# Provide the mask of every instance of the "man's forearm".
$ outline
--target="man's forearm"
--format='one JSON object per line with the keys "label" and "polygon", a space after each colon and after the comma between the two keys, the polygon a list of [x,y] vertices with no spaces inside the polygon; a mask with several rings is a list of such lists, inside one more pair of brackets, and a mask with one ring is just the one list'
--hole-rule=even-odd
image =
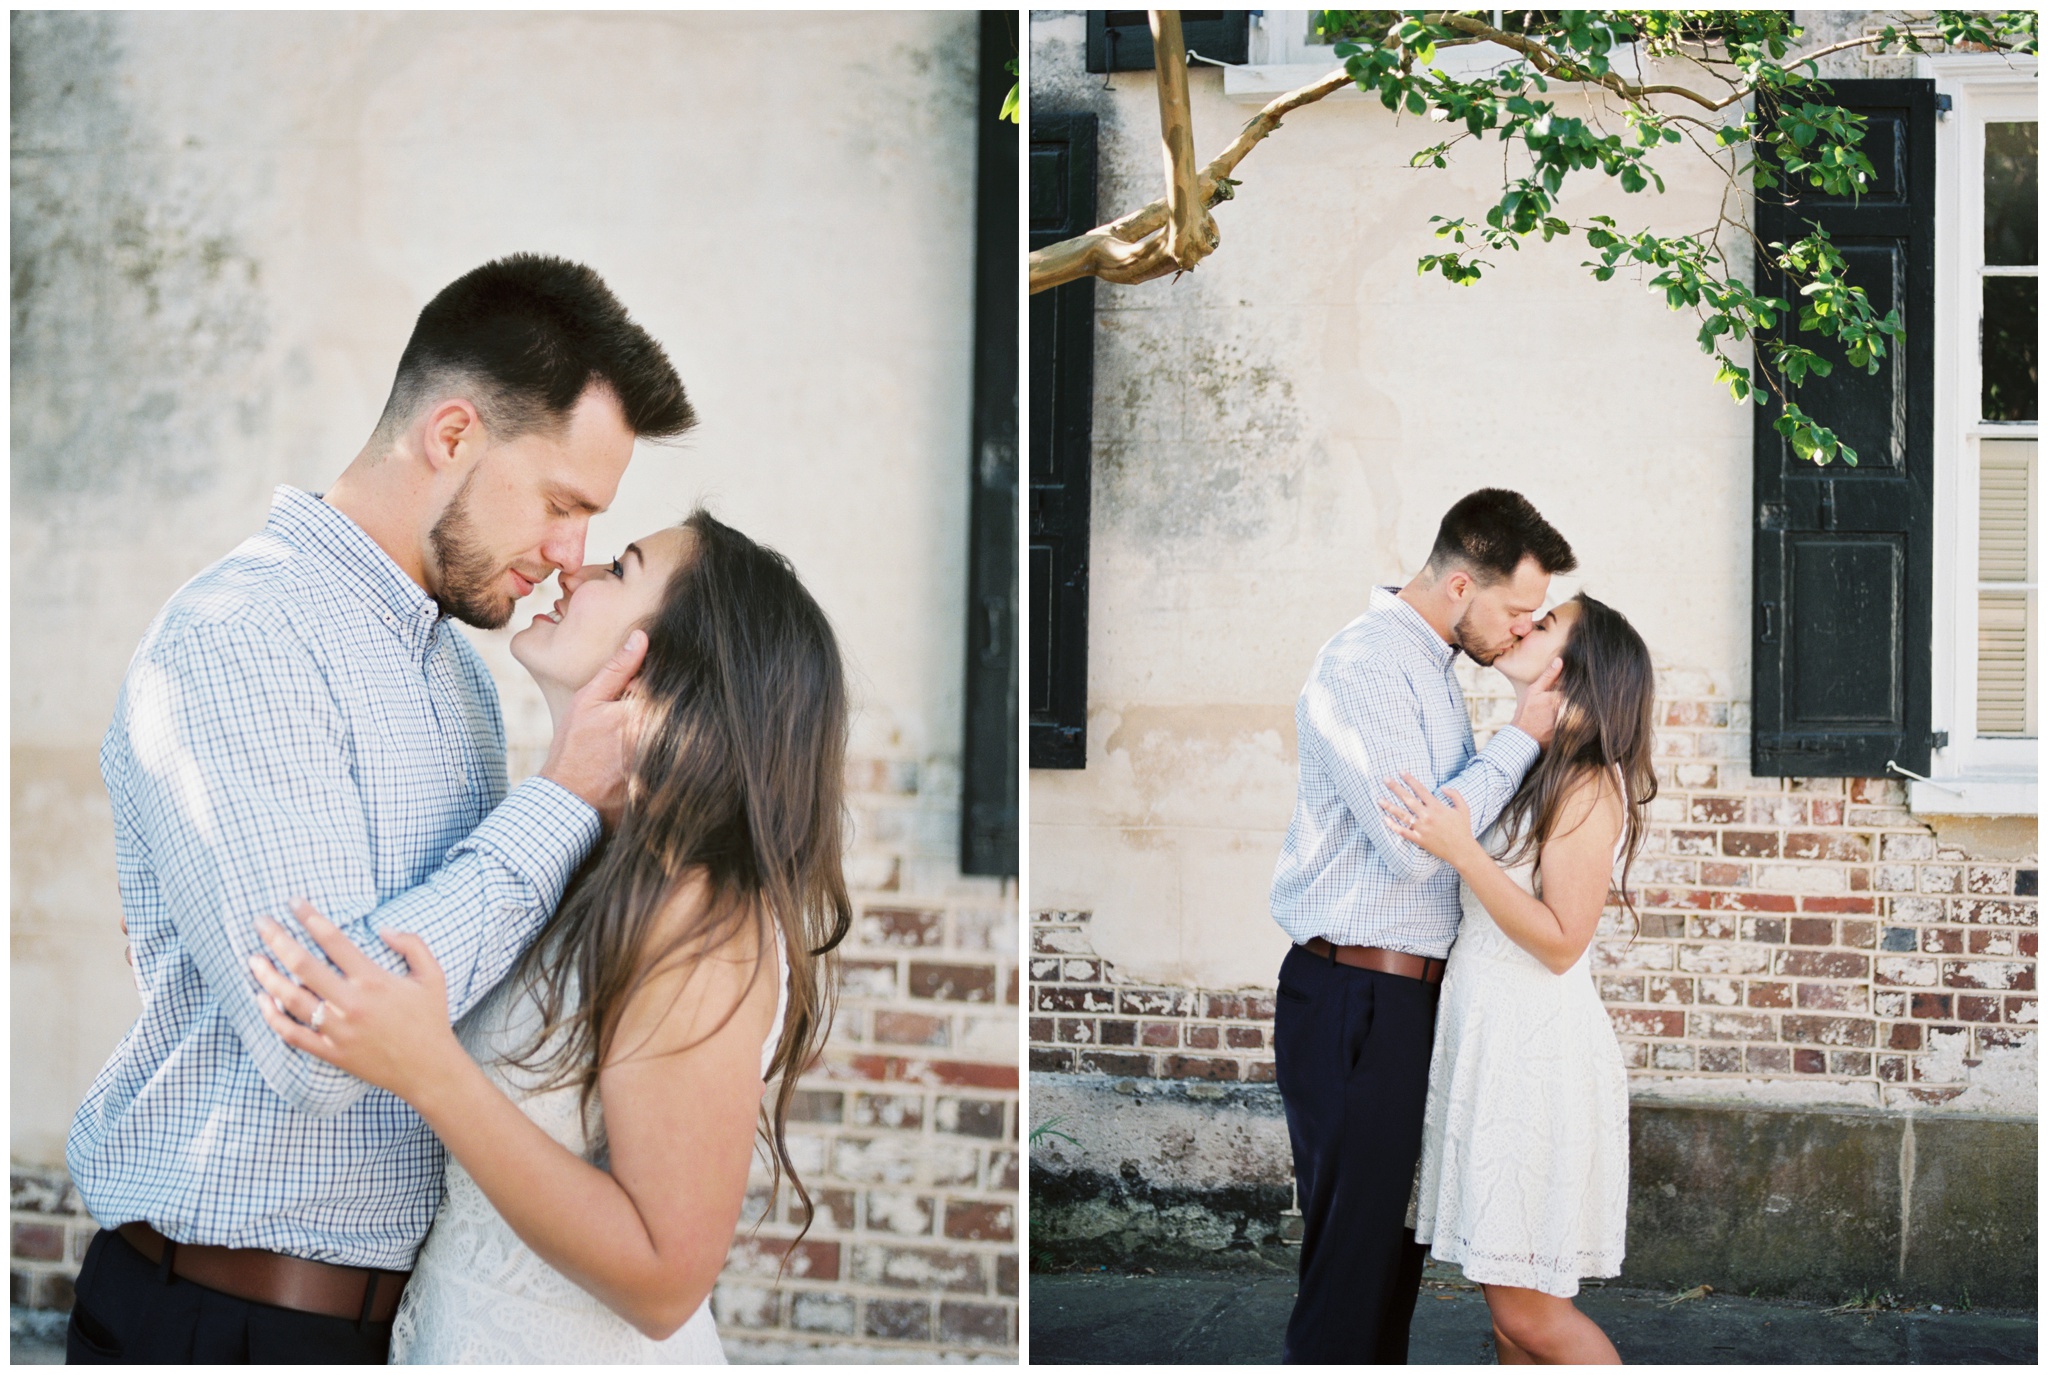
{"label": "man's forearm", "polygon": [[1474,836],[1483,835],[1499,817],[1520,786],[1522,779],[1540,752],[1534,739],[1511,724],[1497,733],[1456,778],[1435,789],[1438,795],[1457,789],[1471,813]]}
{"label": "man's forearm", "polygon": [[[303,896],[328,913],[365,955],[393,971],[404,963],[381,939],[382,931],[410,931],[428,940],[447,974],[450,1020],[459,1019],[501,980],[561,897],[563,886],[596,839],[597,821],[588,808],[542,782],[529,781],[501,803],[425,882],[373,907],[361,899],[368,875],[320,870],[306,864],[303,855],[339,849],[332,838],[306,829],[304,817],[277,817],[269,846],[226,836],[216,848],[173,847],[191,861],[163,866],[164,893],[183,942],[270,1088],[295,1107],[318,1117],[344,1112],[368,1090],[361,1081],[277,1041],[248,1002],[253,983],[243,961],[261,949],[253,927],[256,915],[269,915],[300,936],[286,900]],[[290,856],[284,871],[244,869],[222,859],[248,862],[281,849]]]}

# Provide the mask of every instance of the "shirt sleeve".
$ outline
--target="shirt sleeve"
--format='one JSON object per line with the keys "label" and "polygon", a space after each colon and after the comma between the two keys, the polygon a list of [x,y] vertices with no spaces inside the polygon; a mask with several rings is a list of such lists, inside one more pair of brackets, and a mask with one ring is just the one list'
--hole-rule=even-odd
{"label": "shirt sleeve", "polygon": [[1475,834],[1481,834],[1497,819],[1541,750],[1533,738],[1514,726],[1503,727],[1453,779],[1434,778],[1422,705],[1406,676],[1393,666],[1325,658],[1317,667],[1302,697],[1304,747],[1316,749],[1326,774],[1389,872],[1401,883],[1420,883],[1447,869],[1445,862],[1392,832],[1378,802],[1388,795],[1383,781],[1405,772],[1430,785],[1437,794],[1456,789],[1470,808]]}
{"label": "shirt sleeve", "polygon": [[530,779],[504,799],[424,882],[380,904],[368,820],[354,779],[353,739],[316,660],[297,639],[241,623],[184,626],[139,653],[121,700],[132,760],[126,798],[179,940],[268,1085],[294,1107],[319,1117],[339,1114],[369,1090],[361,1080],[281,1042],[261,1019],[247,957],[263,949],[253,926],[256,915],[273,917],[312,947],[286,905],[296,895],[311,902],[372,960],[396,972],[404,964],[377,933],[409,930],[425,940],[446,973],[450,1018],[459,1018],[505,976],[599,836],[599,818],[587,804],[548,780]]}

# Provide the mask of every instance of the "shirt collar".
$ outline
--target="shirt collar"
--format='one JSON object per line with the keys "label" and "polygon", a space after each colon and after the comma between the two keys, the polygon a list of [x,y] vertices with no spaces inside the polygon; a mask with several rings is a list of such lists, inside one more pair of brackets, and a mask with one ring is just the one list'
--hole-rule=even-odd
{"label": "shirt collar", "polygon": [[1445,640],[1414,607],[1398,596],[1399,588],[1394,586],[1377,586],[1371,591],[1370,610],[1386,615],[1406,632],[1429,656],[1432,662],[1441,667],[1449,666],[1458,649]]}
{"label": "shirt collar", "polygon": [[424,659],[436,640],[442,614],[437,603],[393,561],[358,524],[319,497],[287,485],[277,486],[265,530],[291,547],[330,566],[354,590],[417,657]]}

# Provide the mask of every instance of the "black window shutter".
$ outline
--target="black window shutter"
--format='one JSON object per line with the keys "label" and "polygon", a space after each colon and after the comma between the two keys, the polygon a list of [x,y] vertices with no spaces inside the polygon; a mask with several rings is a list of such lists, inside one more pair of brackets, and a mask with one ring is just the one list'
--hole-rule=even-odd
{"label": "black window shutter", "polygon": [[[1888,760],[1924,774],[1930,758],[1933,465],[1934,83],[1921,80],[1832,81],[1832,101],[1867,118],[1864,148],[1878,171],[1875,185],[1860,198],[1822,196],[1805,187],[1759,192],[1755,212],[1763,243],[1794,241],[1815,224],[1829,232],[1878,313],[1899,307],[1906,336],[1873,376],[1844,363],[1839,348],[1808,333],[1797,338],[1836,365],[1829,378],[1810,378],[1793,396],[1804,410],[1858,451],[1858,466],[1802,460],[1772,427],[1782,410],[1776,399],[1756,408],[1754,438],[1753,773],[1762,776],[1881,776]],[[1767,259],[1758,265],[1759,291],[1799,305],[1800,299]]]}
{"label": "black window shutter", "polygon": [[[1094,277],[1086,277],[1031,297],[1030,334],[1030,757],[1031,768],[1084,768],[1087,695],[1087,612],[1092,423]],[[1030,242],[1034,250],[1095,227],[1096,118],[1093,114],[1043,115],[1033,112],[1031,125]]]}
{"label": "black window shutter", "polygon": [[1015,258],[1017,126],[996,116],[1013,78],[1004,66],[1017,52],[1015,11],[984,11],[981,17],[979,90],[975,109],[980,128],[978,156],[975,355],[967,634],[960,865],[965,875],[1014,876],[1018,871],[1018,762],[1016,656],[1016,501],[1018,442],[1017,351],[1017,263]]}

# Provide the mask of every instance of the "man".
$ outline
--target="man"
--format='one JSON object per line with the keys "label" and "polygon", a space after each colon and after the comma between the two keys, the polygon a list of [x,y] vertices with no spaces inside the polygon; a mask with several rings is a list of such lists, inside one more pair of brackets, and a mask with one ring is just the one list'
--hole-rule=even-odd
{"label": "man", "polygon": [[280,487],[264,530],[180,589],[152,624],[130,666],[100,758],[114,813],[120,893],[144,1007],[80,1107],[67,1143],[67,1166],[100,1226],[82,1266],[67,1344],[72,1362],[383,1362],[400,1289],[441,1197],[443,1152],[420,1118],[400,1101],[284,1045],[262,1022],[249,969],[258,914],[289,923],[288,899],[304,895],[393,970],[403,966],[377,933],[419,932],[447,970],[451,1017],[460,1017],[508,972],[622,802],[626,686],[646,645],[637,633],[565,717],[540,774],[507,795],[503,724],[488,670],[449,618],[491,629],[552,572],[581,568],[589,517],[611,503],[637,438],[680,435],[695,418],[668,358],[586,266],[523,254],[481,266],[446,288],[421,312],[376,432],[323,498]]}
{"label": "man", "polygon": [[1554,688],[1561,661],[1518,698],[1512,722],[1475,755],[1466,704],[1452,667],[1457,651],[1488,665],[1531,631],[1553,574],[1577,567],[1568,543],[1517,493],[1487,488],[1461,499],[1443,518],[1427,566],[1403,587],[1374,589],[1369,610],[1322,647],[1297,705],[1299,794],[1271,890],[1272,915],[1296,944],[1281,966],[1274,1037],[1277,1077],[1287,1115],[1304,1230],[1298,1296],[1287,1330],[1284,1357],[1290,1363],[1403,1363],[1425,1255],[1403,1223],[1420,1147],[1439,981],[1460,917],[1459,877],[1449,866],[1391,833],[1377,804],[1385,779],[1406,772],[1466,798],[1478,832],[1494,822],[1550,738],[1559,704]]}

